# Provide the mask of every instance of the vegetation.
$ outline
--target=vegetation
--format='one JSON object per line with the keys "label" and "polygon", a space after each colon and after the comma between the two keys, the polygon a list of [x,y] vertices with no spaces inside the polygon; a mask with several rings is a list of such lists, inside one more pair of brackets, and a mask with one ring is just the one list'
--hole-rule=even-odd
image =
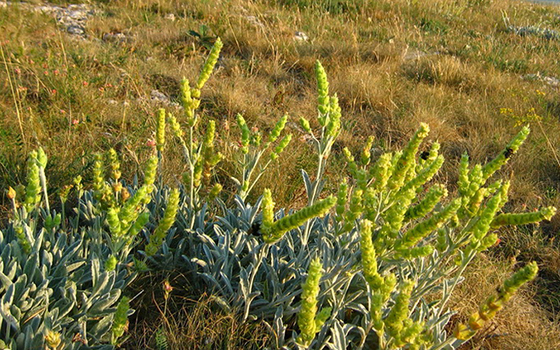
{"label": "vegetation", "polygon": [[[40,343],[53,348],[78,348],[85,342],[156,348],[272,347],[331,344],[389,348],[437,347],[442,344],[476,347],[517,348],[522,344],[555,350],[560,342],[554,311],[558,304],[556,226],[553,206],[558,204],[558,103],[556,93],[558,8],[509,1],[257,1],[141,1],[95,2],[96,14],[87,20],[85,40],[61,32],[52,16],[15,4],[0,8],[0,25],[7,39],[2,43],[1,126],[2,139],[3,237],[2,333],[5,341],[28,349]],[[518,294],[502,306],[520,286],[536,276],[535,260],[541,265],[534,291]],[[207,328],[208,309],[220,326],[212,334]],[[127,41],[100,40],[107,33],[123,33]],[[151,90],[157,90],[170,98],[155,101]],[[144,172],[142,186],[135,175]]]}

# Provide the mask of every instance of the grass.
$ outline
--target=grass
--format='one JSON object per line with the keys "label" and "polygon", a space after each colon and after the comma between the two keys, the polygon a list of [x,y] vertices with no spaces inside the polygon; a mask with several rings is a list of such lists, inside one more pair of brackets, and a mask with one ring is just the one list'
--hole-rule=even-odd
{"label": "grass", "polygon": [[[1,48],[0,77],[0,189],[24,182],[25,154],[41,144],[50,156],[48,170],[52,194],[79,175],[89,176],[94,153],[114,147],[122,158],[124,178],[131,180],[151,151],[157,104],[149,98],[156,89],[176,102],[180,78],[195,79],[209,45],[219,35],[225,44],[217,72],[211,77],[203,94],[203,115],[216,120],[220,134],[219,143],[226,157],[219,175],[225,179],[238,167],[228,154],[239,140],[234,117],[241,112],[251,125],[268,131],[285,112],[292,117],[288,127],[295,141],[257,186],[249,200],[254,200],[265,186],[272,189],[278,206],[299,207],[305,204],[298,168],[310,169],[308,147],[297,125],[297,118],[317,113],[313,64],[319,58],[329,74],[331,90],[338,93],[344,115],[343,127],[327,177],[335,181],[344,172],[341,148],[359,149],[368,134],[376,136],[375,149],[392,149],[402,145],[421,121],[431,124],[431,138],[440,142],[447,161],[439,180],[454,184],[458,175],[454,171],[463,151],[479,162],[496,154],[518,130],[520,121],[532,123],[532,136],[501,175],[514,174],[509,206],[513,210],[560,204],[560,167],[556,150],[560,144],[560,99],[556,88],[536,79],[523,79],[528,73],[560,78],[559,42],[534,35],[520,36],[507,30],[504,17],[514,26],[532,26],[560,31],[560,7],[516,1],[496,0],[369,1],[329,0],[315,1],[293,0],[273,1],[125,0],[88,2],[97,12],[86,23],[87,40],[72,37],[60,30],[52,16],[28,10],[15,4],[0,9]],[[480,262],[463,285],[465,299],[480,301],[506,274],[497,273],[510,259],[539,261],[542,271],[532,290],[517,298],[496,323],[500,328],[488,330],[488,337],[472,343],[473,348],[513,349],[522,339],[543,349],[558,349],[557,329],[560,300],[557,233],[560,226],[558,217],[539,228],[500,232],[503,243],[492,252],[496,256]],[[235,315],[217,311],[208,298],[187,289],[168,303],[175,313],[166,330],[171,344],[195,344],[190,348],[204,348],[204,344],[188,343],[194,335],[209,332],[208,319],[219,320],[217,343],[233,347],[244,342],[259,346],[271,340],[268,331],[256,325],[255,339],[249,340],[250,326],[235,324]],[[147,291],[135,306],[139,311],[130,328],[130,339],[123,348],[154,347],[155,331],[166,315],[154,320],[147,316],[165,303],[161,296],[146,301]],[[176,157],[167,157],[163,171],[164,181],[173,183],[183,167]],[[128,39],[122,42],[102,40],[106,33],[123,33]],[[307,33],[309,41],[294,40],[295,31]],[[481,279],[475,276],[489,276],[483,289],[477,289]],[[10,203],[2,192],[0,206],[6,208]],[[476,302],[463,304],[466,316]],[[531,109],[540,119],[525,120]],[[177,115],[181,111],[172,105],[167,108]],[[233,195],[233,185],[226,188],[226,195]],[[161,284],[154,275],[154,291]],[[9,210],[0,210],[3,219]]]}

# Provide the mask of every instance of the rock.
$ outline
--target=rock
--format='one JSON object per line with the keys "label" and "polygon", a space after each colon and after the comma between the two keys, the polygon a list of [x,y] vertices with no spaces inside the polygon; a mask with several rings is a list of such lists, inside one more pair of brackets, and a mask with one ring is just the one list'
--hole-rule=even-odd
{"label": "rock", "polygon": [[69,34],[76,35],[84,35],[85,33],[85,28],[81,27],[83,26],[75,25],[69,25],[66,29]]}
{"label": "rock", "polygon": [[260,22],[260,20],[255,16],[249,15],[247,16],[243,16],[248,22],[255,26],[262,28],[264,28],[264,26],[262,22]]}
{"label": "rock", "polygon": [[537,80],[543,82],[548,85],[554,87],[560,87],[560,79],[559,79],[555,77],[547,76],[542,76],[539,72],[535,74],[528,74],[521,77],[522,79],[527,80]]}
{"label": "rock", "polygon": [[170,101],[168,97],[164,94],[157,90],[152,90],[150,96],[151,100],[155,102],[161,102],[159,103],[169,104]]}
{"label": "rock", "polygon": [[122,43],[129,42],[131,41],[130,37],[127,36],[123,33],[104,33],[102,37],[102,40],[107,42],[118,43]]}
{"label": "rock", "polygon": [[308,41],[309,39],[307,35],[303,32],[299,31],[296,31],[294,35],[294,39],[298,41]]}

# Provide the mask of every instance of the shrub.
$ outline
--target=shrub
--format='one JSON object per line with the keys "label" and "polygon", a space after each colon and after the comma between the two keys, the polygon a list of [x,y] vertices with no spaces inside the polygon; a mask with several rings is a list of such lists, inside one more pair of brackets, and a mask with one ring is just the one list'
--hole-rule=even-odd
{"label": "shrub", "polygon": [[[454,312],[446,306],[464,271],[477,255],[499,240],[493,229],[505,225],[527,224],[553,216],[555,207],[529,213],[507,214],[500,212],[507,200],[508,181],[493,180],[493,175],[516,153],[530,131],[525,127],[496,158],[486,164],[471,165],[467,154],[461,159],[457,197],[451,200],[445,185],[430,182],[444,162],[436,142],[429,151],[417,154],[430,129],[423,123],[402,151],[385,153],[373,161],[370,151],[374,140],[370,138],[357,159],[348,149],[344,150],[349,175],[335,196],[323,196],[325,168],[340,130],[341,114],[337,96],[330,94],[325,69],[317,62],[318,100],[317,129],[305,118],[299,120],[317,152],[317,170],[313,177],[301,170],[308,200],[306,207],[294,212],[283,209],[276,211],[269,189],[253,204],[244,202],[262,172],[286,148],[292,135],[281,136],[287,117],[281,119],[263,144],[261,133],[252,131],[240,115],[237,119],[241,133],[242,175],[233,174],[240,194],[230,201],[218,197],[223,184],[217,183],[215,170],[223,155],[215,149],[215,123],[207,120],[202,131],[198,110],[201,92],[216,63],[222,43],[218,38],[194,86],[184,79],[181,94],[184,115],[177,118],[161,110],[157,116],[157,155],[148,160],[143,186],[126,187],[121,181],[117,153],[108,153],[110,176],[106,180],[103,156],[96,156],[93,190],[84,192],[78,186],[79,203],[72,217],[64,217],[49,208],[44,170],[47,159],[43,152],[33,153],[28,164],[28,185],[19,195],[13,190],[14,218],[1,234],[1,338],[13,349],[51,348],[69,349],[116,344],[124,332],[129,299],[121,296],[137,273],[165,269],[188,271],[195,287],[212,289],[224,308],[237,311],[242,321],[261,319],[269,324],[276,337],[276,347],[327,348],[433,349],[456,348],[475,334],[503,305],[519,287],[536,276],[536,264],[527,265],[504,283],[497,296],[490,297],[465,325],[459,324],[451,335],[446,329]],[[181,186],[174,190],[156,182],[156,171],[166,147],[173,144],[165,132],[167,127],[184,153],[186,169]],[[269,157],[264,166],[257,166],[266,153]],[[254,169],[262,171],[253,178]]]}

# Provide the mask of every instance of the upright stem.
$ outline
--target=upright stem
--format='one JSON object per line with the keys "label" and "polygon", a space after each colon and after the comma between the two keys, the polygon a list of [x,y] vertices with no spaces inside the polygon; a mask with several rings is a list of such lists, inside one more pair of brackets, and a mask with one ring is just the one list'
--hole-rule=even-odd
{"label": "upright stem", "polygon": [[194,126],[190,126],[192,127],[189,127],[189,140],[188,145],[189,151],[188,149],[189,157],[188,161],[189,163],[189,170],[190,174],[189,179],[189,208],[192,209],[194,208],[194,168],[195,164],[193,162],[193,132]]}

